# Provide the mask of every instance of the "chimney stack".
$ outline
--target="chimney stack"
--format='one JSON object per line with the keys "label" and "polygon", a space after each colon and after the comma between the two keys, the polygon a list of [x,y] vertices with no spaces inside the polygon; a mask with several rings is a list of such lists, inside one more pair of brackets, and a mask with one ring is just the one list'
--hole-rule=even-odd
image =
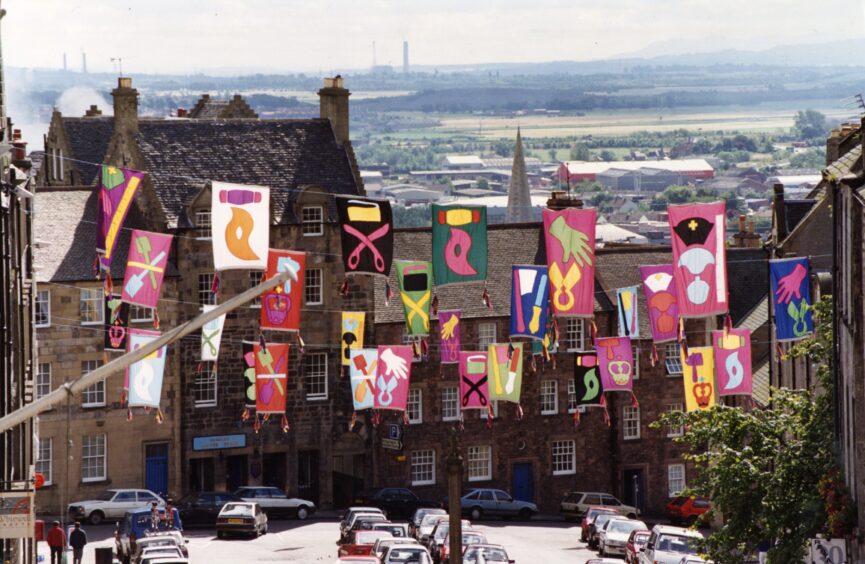
{"label": "chimney stack", "polygon": [[114,100],[114,107],[115,129],[119,129],[131,134],[137,133],[138,129],[138,91],[132,87],[132,77],[118,77],[118,87],[111,92]]}
{"label": "chimney stack", "polygon": [[323,87],[318,92],[320,99],[320,117],[330,119],[337,143],[341,145],[349,141],[349,97],[351,93],[343,85],[342,76],[338,75],[332,78],[325,78]]}
{"label": "chimney stack", "polygon": [[97,105],[94,104],[90,106],[90,107],[85,113],[85,117],[98,117],[102,115],[102,110],[98,109]]}
{"label": "chimney stack", "polygon": [[739,218],[739,231],[733,235],[733,241],[731,246],[738,248],[759,248],[761,244],[760,236],[755,233],[754,222],[746,223],[746,216],[740,213]]}
{"label": "chimney stack", "polygon": [[778,245],[786,238],[787,234],[786,214],[784,196],[784,185],[776,182],[773,186],[773,213],[775,228],[775,239],[774,243]]}

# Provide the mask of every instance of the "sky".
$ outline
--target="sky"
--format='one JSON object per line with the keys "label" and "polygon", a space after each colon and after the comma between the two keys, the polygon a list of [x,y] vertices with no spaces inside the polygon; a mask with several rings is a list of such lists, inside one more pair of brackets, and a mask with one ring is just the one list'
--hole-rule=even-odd
{"label": "sky", "polygon": [[685,53],[728,48],[760,49],[778,45],[827,41],[838,38],[833,30],[862,31],[865,20],[865,0],[294,0],[1,0],[8,13],[3,22],[3,47],[6,66],[61,68],[65,51],[70,69],[80,69],[82,51],[87,53],[89,71],[116,71],[112,58],[122,58],[124,73],[319,71],[368,68],[373,62],[373,41],[378,64],[402,65],[402,40],[409,40],[411,63],[429,65],[603,59],[641,51],[647,54]]}

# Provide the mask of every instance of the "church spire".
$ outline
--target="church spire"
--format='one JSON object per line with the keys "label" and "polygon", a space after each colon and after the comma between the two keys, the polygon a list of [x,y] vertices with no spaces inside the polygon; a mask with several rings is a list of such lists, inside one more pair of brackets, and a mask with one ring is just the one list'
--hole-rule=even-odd
{"label": "church spire", "polygon": [[520,130],[518,126],[509,190],[506,219],[508,223],[529,222],[533,220],[532,205]]}

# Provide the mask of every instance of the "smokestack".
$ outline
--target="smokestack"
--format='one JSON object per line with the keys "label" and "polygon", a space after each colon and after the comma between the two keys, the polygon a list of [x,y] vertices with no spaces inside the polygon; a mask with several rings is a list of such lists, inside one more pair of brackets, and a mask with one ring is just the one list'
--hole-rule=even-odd
{"label": "smokestack", "polygon": [[86,73],[88,72],[87,67],[86,53],[82,50],[82,73]]}
{"label": "smokestack", "polygon": [[350,91],[343,86],[343,78],[338,75],[332,78],[324,78],[324,87],[317,92],[320,98],[320,117],[330,120],[333,128],[336,140],[339,145],[349,141],[349,101]]}
{"label": "smokestack", "polygon": [[409,71],[409,45],[407,40],[404,40],[403,45],[403,73],[408,75]]}
{"label": "smokestack", "polygon": [[67,72],[68,68],[67,67],[67,56],[65,52],[63,54],[63,71],[66,72]]}

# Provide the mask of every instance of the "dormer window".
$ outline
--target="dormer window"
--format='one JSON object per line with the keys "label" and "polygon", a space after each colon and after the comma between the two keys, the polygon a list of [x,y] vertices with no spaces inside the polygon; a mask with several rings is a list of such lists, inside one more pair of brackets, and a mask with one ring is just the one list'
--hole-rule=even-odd
{"label": "dormer window", "polygon": [[323,235],[323,219],[324,211],[322,206],[307,206],[302,208],[301,212],[302,228],[302,232],[304,237],[320,236]]}

